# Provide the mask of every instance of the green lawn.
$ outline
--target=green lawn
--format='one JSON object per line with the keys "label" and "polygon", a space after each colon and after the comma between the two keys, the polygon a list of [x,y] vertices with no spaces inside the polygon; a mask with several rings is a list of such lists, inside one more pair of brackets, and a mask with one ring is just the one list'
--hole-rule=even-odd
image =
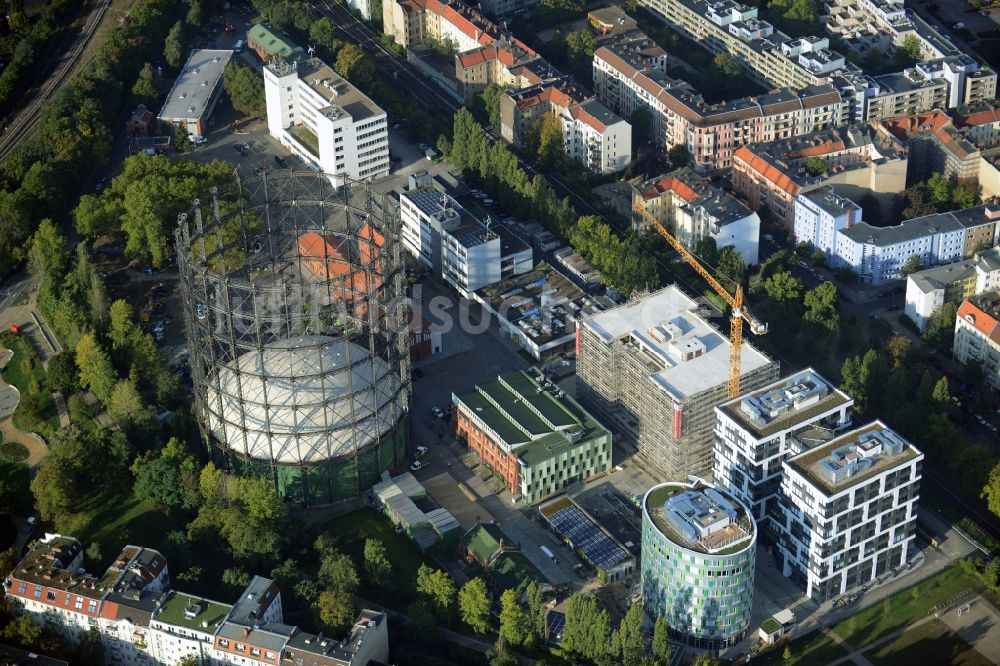
{"label": "green lawn", "polygon": [[849,653],[827,636],[821,633],[814,633],[808,637],[794,641],[789,644],[792,655],[790,660],[786,662],[783,658],[784,647],[779,646],[753,659],[753,664],[776,665],[789,665],[800,664],[804,666],[827,664],[847,655]]}
{"label": "green lawn", "polygon": [[338,548],[352,557],[357,565],[363,581],[363,554],[365,538],[378,538],[385,547],[392,565],[392,586],[396,589],[389,591],[383,588],[362,589],[361,594],[394,608],[403,609],[412,598],[418,569],[423,564],[435,566],[409,539],[405,534],[397,534],[391,521],[374,509],[366,508],[334,518],[320,528],[334,537]]}
{"label": "green lawn", "polygon": [[984,657],[940,620],[935,619],[923,625],[907,631],[897,639],[865,655],[876,666],[911,666],[915,664],[949,664],[955,666],[988,666],[993,663]]}
{"label": "green lawn", "polygon": [[956,567],[951,567],[934,576],[898,593],[835,625],[832,630],[854,647],[861,647],[900,627],[925,617],[933,606],[952,598],[975,585],[974,581],[968,577]]}
{"label": "green lawn", "polygon": [[23,402],[30,393],[33,385],[36,389],[35,398],[36,404],[34,414],[26,414],[20,404],[15,410],[13,418],[14,425],[22,430],[36,432],[46,438],[59,427],[58,412],[51,394],[46,385],[46,373],[30,345],[28,341],[21,337],[7,336],[2,344],[15,353],[3,371],[3,377],[6,382],[18,388]]}
{"label": "green lawn", "polygon": [[156,547],[163,539],[167,518],[145,501],[139,501],[130,491],[124,492],[99,491],[90,495],[81,502],[78,509],[87,516],[86,523],[75,536],[85,545],[95,541],[99,546],[102,564],[106,565],[119,553],[122,547],[129,544]]}

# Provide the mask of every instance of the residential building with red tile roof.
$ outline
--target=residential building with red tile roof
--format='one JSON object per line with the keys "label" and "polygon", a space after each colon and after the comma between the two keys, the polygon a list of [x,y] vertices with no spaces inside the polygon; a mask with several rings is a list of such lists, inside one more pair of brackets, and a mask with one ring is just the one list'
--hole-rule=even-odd
{"label": "residential building with red tile roof", "polygon": [[725,247],[733,247],[747,265],[756,265],[758,261],[760,218],[741,201],[712,185],[710,181],[689,168],[685,167],[648,180],[635,187],[635,202],[670,229],[679,240],[690,249],[695,250],[699,242],[705,238],[713,238],[719,251]]}
{"label": "residential building with red tile roof", "polygon": [[410,48],[429,39],[453,44],[456,52],[461,53],[492,44],[501,38],[503,31],[499,25],[488,19],[470,6],[456,0],[385,0],[382,4],[383,31],[404,48]]}
{"label": "residential building with red tile roof", "polygon": [[[794,199],[801,192],[831,184],[844,196],[859,198],[865,194],[873,194],[884,208],[891,206],[896,194],[905,188],[907,169],[907,152],[903,143],[890,134],[877,132],[871,126],[860,125],[830,129],[776,141],[744,145],[736,150],[733,157],[732,183],[734,191],[744,198],[750,208],[792,229],[794,221]],[[812,173],[805,167],[810,158],[819,158],[823,162],[824,172]]]}
{"label": "residential building with red tile roof", "polygon": [[563,128],[565,154],[596,173],[612,173],[622,170],[630,163],[632,146],[631,125],[592,96],[590,92],[572,82],[568,76],[552,81],[516,91],[509,91],[502,96],[500,105],[501,137],[519,147],[525,130],[541,121],[545,115],[552,114],[560,118]]}
{"label": "residential building with red tile roof", "polygon": [[594,86],[597,97],[616,113],[629,118],[638,108],[645,108],[651,114],[653,142],[664,149],[683,144],[691,154],[693,166],[700,171],[732,167],[734,152],[743,144],[793,137],[817,130],[840,126],[846,119],[848,108],[838,91],[829,85],[777,90],[767,94],[715,104],[706,103],[699,92],[685,82],[669,77],[665,72],[666,54],[645,34],[634,32],[604,43],[596,50],[593,63]]}
{"label": "residential building with red tile roof", "polygon": [[953,354],[955,360],[964,364],[974,361],[981,363],[986,383],[995,390],[1000,389],[1000,295],[996,292],[989,292],[965,300],[958,309],[955,327]]}
{"label": "residential building with red tile roof", "polygon": [[459,93],[467,103],[472,100],[488,86],[492,84],[498,85],[506,89],[520,89],[558,78],[561,74],[535,52],[516,39],[503,39],[486,46],[480,47],[455,56],[455,73]]}
{"label": "residential building with red tile roof", "polygon": [[905,143],[909,153],[907,177],[907,186],[926,180],[934,173],[956,178],[960,181],[972,181],[978,177],[981,157],[979,149],[961,133],[948,114],[938,108],[927,112],[884,120],[877,123],[880,127]]}

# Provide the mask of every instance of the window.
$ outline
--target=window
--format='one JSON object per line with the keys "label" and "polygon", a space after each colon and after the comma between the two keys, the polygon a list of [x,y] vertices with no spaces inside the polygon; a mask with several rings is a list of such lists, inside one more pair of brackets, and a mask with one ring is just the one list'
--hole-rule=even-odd
{"label": "window", "polygon": [[22,594],[26,593],[26,583],[21,582],[19,585],[18,590],[19,594]]}
{"label": "window", "polygon": [[36,585],[34,591],[33,595],[36,599],[41,597],[41,586]]}
{"label": "window", "polygon": [[83,605],[83,598],[79,596],[77,596],[74,604],[74,608],[78,610],[81,610]]}
{"label": "window", "polygon": [[88,603],[88,612],[92,612],[90,613],[96,612],[97,606],[97,601],[95,600],[90,600]]}
{"label": "window", "polygon": [[246,649],[245,645],[238,643],[235,644],[235,649],[238,651],[242,652],[246,650]]}
{"label": "window", "polygon": [[227,648],[228,648],[230,643],[227,639],[219,639],[219,643],[220,647]]}

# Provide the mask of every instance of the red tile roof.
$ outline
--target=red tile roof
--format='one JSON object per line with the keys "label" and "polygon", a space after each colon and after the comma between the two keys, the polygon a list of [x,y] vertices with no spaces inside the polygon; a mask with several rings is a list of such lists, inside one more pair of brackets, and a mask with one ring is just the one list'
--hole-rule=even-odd
{"label": "red tile roof", "polygon": [[802,189],[790,177],[745,146],[741,146],[734,154],[734,161],[742,161],[748,165],[751,170],[755,171],[782,190],[794,197]]}
{"label": "red tile roof", "polygon": [[957,316],[971,323],[978,332],[996,343],[1000,344],[1000,324],[996,319],[969,300],[965,300],[958,309]]}

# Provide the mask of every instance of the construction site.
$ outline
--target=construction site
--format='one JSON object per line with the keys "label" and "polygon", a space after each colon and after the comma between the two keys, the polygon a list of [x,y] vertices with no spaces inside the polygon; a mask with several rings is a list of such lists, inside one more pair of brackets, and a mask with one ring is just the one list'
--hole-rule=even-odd
{"label": "construction site", "polygon": [[175,235],[184,317],[190,351],[196,415],[215,462],[232,474],[269,477],[282,497],[309,507],[357,497],[380,480],[382,472],[402,466],[406,453],[410,391],[409,349],[398,210],[394,200],[372,191],[368,184],[346,181],[337,188],[322,174],[290,172],[236,180],[229,192],[213,191],[210,201],[195,202],[189,213],[182,215]]}

